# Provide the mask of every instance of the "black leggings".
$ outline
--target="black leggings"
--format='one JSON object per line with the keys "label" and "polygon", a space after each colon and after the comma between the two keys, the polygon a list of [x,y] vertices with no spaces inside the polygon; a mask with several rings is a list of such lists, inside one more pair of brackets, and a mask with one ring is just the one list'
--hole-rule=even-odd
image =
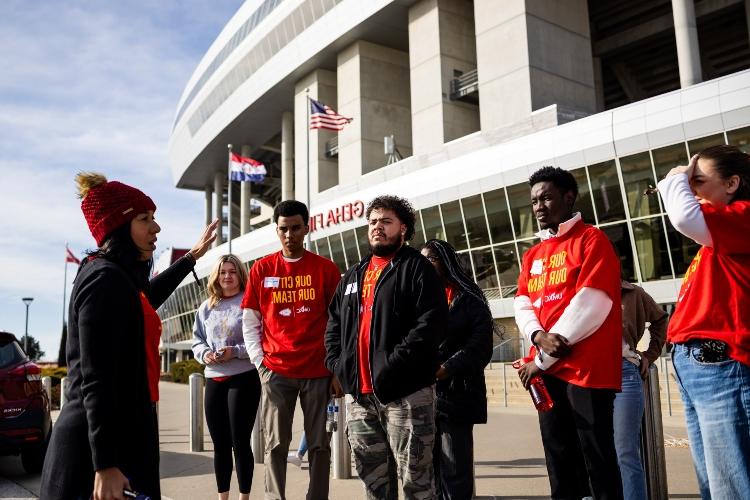
{"label": "black leggings", "polygon": [[232,459],[232,449],[234,451],[239,489],[241,494],[249,494],[252,484],[254,460],[250,444],[251,433],[259,403],[261,388],[257,370],[253,370],[232,376],[229,380],[217,382],[209,378],[206,382],[205,399],[205,410],[208,427],[214,446],[214,466],[218,492],[220,493],[229,491],[233,466]]}

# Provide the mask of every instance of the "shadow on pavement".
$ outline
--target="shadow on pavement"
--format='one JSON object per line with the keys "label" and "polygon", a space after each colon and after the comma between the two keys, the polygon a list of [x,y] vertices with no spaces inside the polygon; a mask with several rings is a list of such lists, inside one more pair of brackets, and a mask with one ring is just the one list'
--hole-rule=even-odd
{"label": "shadow on pavement", "polygon": [[160,479],[185,477],[206,474],[214,474],[212,457],[199,453],[194,453],[186,452],[182,453],[173,451],[161,450],[160,455],[161,464],[160,467]]}
{"label": "shadow on pavement", "polygon": [[531,458],[527,459],[518,459],[506,461],[475,461],[475,465],[480,466],[489,466],[513,468],[536,467],[546,467],[546,461],[542,458]]}

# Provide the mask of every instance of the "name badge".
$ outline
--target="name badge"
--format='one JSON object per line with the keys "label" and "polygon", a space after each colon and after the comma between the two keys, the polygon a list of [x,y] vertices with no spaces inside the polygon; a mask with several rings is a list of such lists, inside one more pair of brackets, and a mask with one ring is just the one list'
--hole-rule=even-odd
{"label": "name badge", "polygon": [[530,272],[533,275],[541,275],[543,270],[543,261],[540,259],[538,259],[533,261],[532,266]]}
{"label": "name badge", "polygon": [[344,295],[348,295],[352,293],[356,293],[357,291],[357,282],[354,282],[347,284]]}
{"label": "name badge", "polygon": [[264,279],[264,288],[278,288],[279,286],[280,278],[278,277],[267,277],[265,278]]}

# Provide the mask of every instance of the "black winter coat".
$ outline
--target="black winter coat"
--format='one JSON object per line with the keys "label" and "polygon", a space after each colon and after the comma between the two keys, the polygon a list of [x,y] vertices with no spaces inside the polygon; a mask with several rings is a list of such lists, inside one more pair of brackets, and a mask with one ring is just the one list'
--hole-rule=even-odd
{"label": "black winter coat", "polygon": [[[130,481],[131,487],[154,498],[160,498],[158,430],[147,381],[143,313],[138,289],[131,277],[118,265],[104,258],[86,260],[79,269],[70,298],[69,331],[67,340],[68,388],[65,393],[66,402],[54,427],[43,469],[40,497],[46,500],[57,499],[90,498],[93,489],[94,471],[117,466]],[[145,292],[153,308],[159,308],[194,266],[193,258],[184,257],[153,279]]]}
{"label": "black winter coat", "polygon": [[436,407],[437,417],[459,423],[474,424],[487,422],[487,403],[484,370],[491,358],[492,350],[493,321],[490,311],[480,300],[466,293],[459,293],[451,304],[445,338],[439,346],[439,361],[450,374],[449,378],[439,381],[436,387],[437,396]]}
{"label": "black winter coat", "polygon": [[[433,384],[438,363],[437,350],[447,318],[447,303],[444,289],[432,265],[414,248],[404,245],[385,268],[376,284],[370,336],[370,365],[374,393],[381,403],[386,404]],[[347,271],[338,286],[329,308],[329,317],[325,338],[327,368],[336,375],[346,394],[359,395],[357,343],[358,338],[362,281],[370,260],[369,256]]]}

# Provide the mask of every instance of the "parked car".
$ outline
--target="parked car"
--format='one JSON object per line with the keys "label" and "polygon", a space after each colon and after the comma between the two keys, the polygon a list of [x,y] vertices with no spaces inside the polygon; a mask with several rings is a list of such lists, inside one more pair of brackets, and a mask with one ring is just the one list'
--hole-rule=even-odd
{"label": "parked car", "polygon": [[30,360],[13,334],[0,331],[0,455],[20,455],[24,469],[29,473],[39,472],[43,464],[52,428],[50,401],[41,381],[41,368]]}

